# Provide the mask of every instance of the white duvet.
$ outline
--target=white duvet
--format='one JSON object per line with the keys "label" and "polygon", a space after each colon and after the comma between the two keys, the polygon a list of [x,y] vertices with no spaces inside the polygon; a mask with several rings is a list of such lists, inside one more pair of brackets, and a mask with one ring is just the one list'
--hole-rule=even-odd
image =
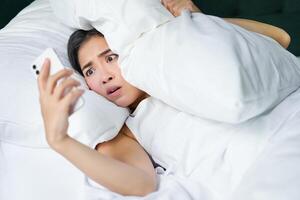
{"label": "white duvet", "polygon": [[[242,199],[257,200],[280,200],[284,199],[295,200],[300,199],[300,149],[300,89],[290,96],[270,112],[243,124],[233,126],[199,119],[178,111],[152,98],[145,99],[139,106],[133,115],[127,120],[127,124],[136,136],[139,141],[153,157],[155,161],[167,168],[166,172],[159,175],[160,179],[159,191],[141,199],[198,199],[204,200],[223,199],[238,200]],[[96,186],[87,185],[87,199],[135,199],[135,197],[123,197]]]}

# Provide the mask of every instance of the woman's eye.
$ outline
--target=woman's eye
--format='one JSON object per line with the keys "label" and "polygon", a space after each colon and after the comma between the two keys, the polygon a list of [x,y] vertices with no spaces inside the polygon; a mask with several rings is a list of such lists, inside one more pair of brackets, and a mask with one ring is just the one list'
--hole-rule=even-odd
{"label": "woman's eye", "polygon": [[93,68],[89,68],[85,73],[85,74],[87,77],[93,74],[94,70]]}
{"label": "woman's eye", "polygon": [[113,54],[106,57],[106,62],[109,63],[115,61],[118,57],[118,55],[117,54]]}

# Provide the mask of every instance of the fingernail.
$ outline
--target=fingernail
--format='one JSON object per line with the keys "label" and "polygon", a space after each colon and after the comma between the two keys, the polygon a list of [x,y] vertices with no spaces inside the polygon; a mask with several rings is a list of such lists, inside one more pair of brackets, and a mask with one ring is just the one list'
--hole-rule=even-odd
{"label": "fingernail", "polygon": [[50,62],[50,59],[49,58],[45,58],[44,61],[44,63],[49,62]]}

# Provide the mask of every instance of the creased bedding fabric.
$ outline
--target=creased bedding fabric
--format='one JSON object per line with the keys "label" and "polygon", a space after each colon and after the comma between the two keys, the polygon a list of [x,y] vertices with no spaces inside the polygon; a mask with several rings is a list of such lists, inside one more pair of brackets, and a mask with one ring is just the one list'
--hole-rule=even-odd
{"label": "creased bedding fabric", "polygon": [[233,125],[201,119],[179,111],[151,97],[143,101],[126,123],[141,144],[152,156],[155,161],[165,167],[168,172],[180,177],[184,177],[207,188],[213,197],[219,199],[250,199],[254,200],[271,199],[284,199],[295,200],[300,198],[299,188],[300,184],[300,152],[299,148],[300,142],[300,89],[291,95],[270,112],[238,125]]}
{"label": "creased bedding fabric", "polygon": [[106,0],[102,1],[96,0],[64,0],[58,1],[52,0],[53,8],[58,17],[67,25],[78,28],[87,29],[94,27],[104,34],[110,47],[120,55],[119,61],[124,78],[133,85],[145,91],[150,95],[182,111],[204,118],[222,122],[237,123],[243,122],[256,116],[272,108],[300,86],[300,65],[296,57],[284,49],[272,39],[246,30],[238,26],[228,23],[220,18],[199,13],[192,14],[185,10],[180,17],[172,18],[158,0],[153,1],[143,0]]}
{"label": "creased bedding fabric", "polygon": [[97,186],[86,185],[85,189],[85,193],[84,200],[108,200],[112,199],[121,200],[177,200],[194,200],[198,199],[205,200],[217,200],[217,199],[210,190],[204,183],[198,182],[193,181],[187,178],[176,176],[172,174],[163,173],[158,175],[159,187],[157,191],[148,195],[143,197],[129,196],[123,196],[113,192],[109,191],[103,187]]}
{"label": "creased bedding fabric", "polygon": [[256,200],[283,199],[296,200],[300,199],[300,172],[299,168],[300,162],[300,88],[271,111],[261,116],[239,125],[230,125],[223,123],[200,119],[179,111],[153,98],[148,98],[143,101],[126,123],[146,150],[153,156],[154,160],[166,168],[165,172],[157,171],[159,186],[157,192],[151,194],[144,197],[123,196],[109,191],[102,186],[86,181],[85,191],[85,199],[89,200],[104,199],[126,199],[131,200],[138,199],[153,200],[162,199],[171,200],[175,199],[190,200],[238,200],[243,199]]}

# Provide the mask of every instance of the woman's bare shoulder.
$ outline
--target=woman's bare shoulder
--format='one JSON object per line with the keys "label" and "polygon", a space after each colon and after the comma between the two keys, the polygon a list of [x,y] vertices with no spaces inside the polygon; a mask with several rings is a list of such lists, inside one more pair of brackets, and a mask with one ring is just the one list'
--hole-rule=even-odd
{"label": "woman's bare shoulder", "polygon": [[117,136],[113,139],[109,141],[102,143],[98,144],[96,148],[97,151],[105,155],[138,168],[144,171],[155,179],[155,172],[151,160],[148,155],[143,148],[135,139],[131,132],[123,131],[127,129],[125,128],[122,132],[122,129]]}

